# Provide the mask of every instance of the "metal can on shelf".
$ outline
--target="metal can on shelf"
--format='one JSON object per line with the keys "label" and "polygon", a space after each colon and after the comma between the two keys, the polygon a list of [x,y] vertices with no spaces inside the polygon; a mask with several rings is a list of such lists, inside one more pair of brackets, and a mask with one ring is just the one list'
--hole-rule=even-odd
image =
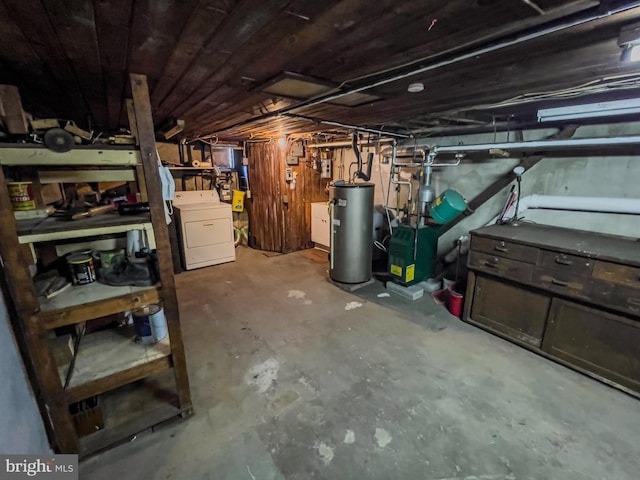
{"label": "metal can on shelf", "polygon": [[93,259],[90,253],[86,253],[72,253],[67,258],[67,262],[71,276],[74,285],[83,285],[93,283],[96,279],[95,269]]}
{"label": "metal can on shelf", "polygon": [[167,327],[163,309],[159,304],[150,304],[134,309],[132,313],[134,328],[140,343],[145,344],[149,344],[156,343],[167,336]]}
{"label": "metal can on shelf", "polygon": [[12,206],[14,211],[19,211],[32,210],[36,208],[32,186],[32,182],[28,181],[23,182],[8,182],[7,185]]}

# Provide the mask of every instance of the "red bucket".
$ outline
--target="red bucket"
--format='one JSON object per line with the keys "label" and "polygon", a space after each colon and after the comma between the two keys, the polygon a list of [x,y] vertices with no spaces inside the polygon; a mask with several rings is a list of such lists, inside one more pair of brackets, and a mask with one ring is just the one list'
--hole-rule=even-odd
{"label": "red bucket", "polygon": [[464,298],[463,294],[455,291],[452,288],[449,292],[448,308],[450,313],[455,316],[459,318],[461,317]]}

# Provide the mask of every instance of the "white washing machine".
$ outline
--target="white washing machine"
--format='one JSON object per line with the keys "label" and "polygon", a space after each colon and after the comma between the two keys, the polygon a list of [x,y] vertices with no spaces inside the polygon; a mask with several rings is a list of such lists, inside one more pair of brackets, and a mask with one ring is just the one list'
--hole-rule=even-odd
{"label": "white washing machine", "polygon": [[228,262],[235,261],[234,231],[231,205],[219,201],[218,193],[214,190],[206,191],[181,191],[175,193],[173,203],[174,210],[180,238],[181,255],[184,268],[188,270]]}

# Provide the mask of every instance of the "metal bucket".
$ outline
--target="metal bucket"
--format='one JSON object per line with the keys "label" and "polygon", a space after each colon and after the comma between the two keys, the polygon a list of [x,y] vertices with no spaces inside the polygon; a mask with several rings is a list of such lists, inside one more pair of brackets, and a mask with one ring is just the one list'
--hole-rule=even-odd
{"label": "metal bucket", "polygon": [[463,197],[456,191],[448,189],[443,192],[435,201],[429,212],[431,218],[440,224],[445,224],[450,221],[462,212],[466,210],[467,206]]}
{"label": "metal bucket", "polygon": [[134,327],[139,343],[146,344],[151,344],[156,343],[167,336],[167,327],[163,309],[159,304],[150,304],[138,308],[132,311]]}

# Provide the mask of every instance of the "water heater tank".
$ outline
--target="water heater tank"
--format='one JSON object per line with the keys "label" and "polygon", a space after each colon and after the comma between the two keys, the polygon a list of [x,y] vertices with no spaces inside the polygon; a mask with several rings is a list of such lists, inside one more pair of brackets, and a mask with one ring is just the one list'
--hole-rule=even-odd
{"label": "water heater tank", "polygon": [[349,184],[335,185],[331,188],[331,226],[330,249],[330,278],[341,283],[362,283],[368,281],[372,275],[372,247],[374,188],[373,183],[353,183]]}

